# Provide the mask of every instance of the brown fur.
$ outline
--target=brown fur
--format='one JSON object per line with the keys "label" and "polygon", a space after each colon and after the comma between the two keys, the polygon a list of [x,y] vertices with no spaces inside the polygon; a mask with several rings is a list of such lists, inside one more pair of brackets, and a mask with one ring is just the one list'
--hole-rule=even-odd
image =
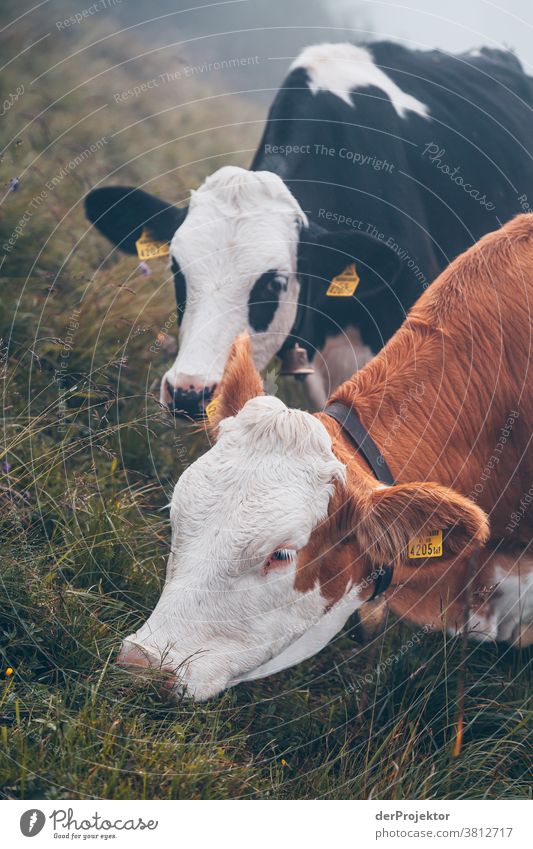
{"label": "brown fur", "polygon": [[[533,406],[530,361],[533,291],[533,215],[520,215],[497,231],[486,236],[455,260],[419,300],[400,329],[384,348],[366,367],[337,389],[332,398],[353,407],[387,459],[398,485],[377,490],[375,479],[339,425],[326,414],[317,414],[332,437],[334,452],[348,468],[348,485],[339,487],[331,501],[328,519],[317,528],[299,558],[296,586],[304,592],[318,579],[325,595],[332,603],[341,598],[349,585],[358,584],[364,597],[372,595],[371,573],[380,562],[395,562],[397,581],[407,569],[435,583],[439,574],[453,594],[463,580],[472,545],[488,538],[487,512],[493,535],[528,543],[533,531],[533,510],[526,512],[516,529],[507,530],[511,515],[533,481],[533,462],[529,446]],[[235,343],[222,384],[218,418],[234,414],[246,400],[264,390],[250,356],[249,343],[241,338]],[[434,561],[408,561],[405,555],[409,537],[437,527],[444,530],[444,557]],[[515,410],[519,414],[502,444],[502,429]],[[483,481],[484,470],[497,451],[497,458]],[[432,597],[432,605],[444,591]]]}
{"label": "brown fur", "polygon": [[216,398],[217,404],[214,412],[211,416],[209,422],[210,427],[216,431],[221,420],[227,417],[236,415],[248,400],[264,393],[263,382],[253,363],[249,334],[245,333],[237,337],[232,344],[227,358],[222,379],[219,385],[219,391]]}
{"label": "brown fur", "polygon": [[[506,551],[501,542],[492,542],[482,549],[474,574],[470,575],[468,558],[462,557],[437,563],[429,561],[422,569],[399,568],[394,584],[386,594],[387,606],[394,615],[418,626],[429,625],[434,629],[462,630],[466,609],[471,614],[479,614],[484,620],[489,618],[498,602],[501,592],[502,570],[505,577],[514,576],[524,582],[533,569],[533,556],[521,550]],[[530,623],[525,622],[517,631],[514,642],[523,647],[533,643],[533,631]]]}
{"label": "brown fur", "polygon": [[297,588],[305,592],[319,580],[323,593],[332,604],[341,599],[350,583],[359,587],[362,598],[370,598],[375,584],[368,578],[381,564],[390,563],[398,567],[402,562],[413,563],[407,559],[407,545],[412,536],[442,527],[444,543],[450,553],[459,552],[467,556],[477,541],[485,541],[489,535],[485,514],[469,501],[451,490],[431,483],[402,485],[376,490],[375,480],[365,473],[364,479],[358,468],[355,474],[350,466],[348,486],[338,485],[330,503],[328,518],[314,531],[308,545],[299,553]]}
{"label": "brown fur", "polygon": [[[430,479],[474,498],[484,470],[501,439],[501,431],[513,411],[520,413],[476,501],[488,513],[493,536],[510,536],[527,543],[533,532],[533,510],[526,514],[515,532],[506,530],[511,514],[533,481],[533,458],[529,447],[533,409],[531,362],[533,291],[533,215],[520,215],[497,231],[486,236],[464,254],[457,258],[417,302],[404,324],[377,357],[334,392],[333,398],[353,406],[381,449],[397,482]],[[328,416],[320,417],[335,439],[345,439]],[[421,402],[413,401],[414,387],[424,386]],[[404,419],[398,416],[404,402]]]}
{"label": "brown fur", "polygon": [[[379,355],[335,392],[332,398],[353,406],[383,453],[397,481],[405,485],[375,491],[375,481],[341,427],[327,415],[318,415],[332,437],[335,454],[348,466],[349,480],[332,505],[329,520],[317,529],[298,562],[304,574],[316,578],[319,572],[328,598],[338,583],[328,576],[335,571],[359,585],[379,558],[396,562],[397,569],[421,570],[420,561],[408,561],[401,554],[406,532],[442,527],[449,528],[444,535],[444,556],[463,551],[459,559],[428,561],[422,568],[431,574],[462,575],[473,542],[486,540],[487,526],[473,500],[488,514],[493,535],[527,544],[533,532],[533,510],[526,513],[516,528],[507,529],[513,512],[533,481],[533,463],[529,445],[533,415],[533,394],[530,389],[531,307],[533,303],[533,215],[522,215],[483,239],[455,261],[419,300],[403,325]],[[345,552],[337,541],[344,528],[353,527],[352,543]],[[459,537],[452,524],[454,511],[466,510]],[[502,444],[502,429],[515,410],[519,414]],[[436,502],[431,510],[429,484],[406,483],[414,480],[439,482],[432,492]],[[368,523],[367,507],[369,498],[373,506]],[[495,457],[490,470],[482,479],[488,463]]]}
{"label": "brown fur", "polygon": [[[489,620],[500,600],[502,592],[502,579],[514,577],[520,580],[524,588],[533,569],[533,554],[521,549],[506,550],[500,542],[492,541],[481,550],[473,575],[467,557],[450,558],[442,561],[427,561],[421,569],[397,564],[393,584],[385,594],[375,601],[364,605],[358,610],[357,639],[364,642],[376,637],[383,629],[388,613],[418,627],[428,626],[433,630],[447,630],[452,633],[462,631],[466,613],[474,617],[480,616],[482,620]],[[533,644],[533,625],[526,621],[516,627],[512,642],[520,648]]]}

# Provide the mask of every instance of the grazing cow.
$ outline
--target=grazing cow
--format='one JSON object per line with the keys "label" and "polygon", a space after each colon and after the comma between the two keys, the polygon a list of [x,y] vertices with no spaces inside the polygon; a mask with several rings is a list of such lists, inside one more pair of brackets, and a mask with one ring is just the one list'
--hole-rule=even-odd
{"label": "grazing cow", "polygon": [[[261,379],[253,364],[248,338],[239,338],[232,347],[221,384],[213,425],[217,439],[212,448],[181,475],[171,501],[172,543],[163,593],[148,621],[124,642],[119,660],[125,666],[159,665],[175,674],[174,687],[202,700],[240,681],[265,675],[293,664],[319,651],[365,601],[374,597],[377,578],[393,564],[391,595],[409,570],[427,570],[432,578],[463,574],[473,549],[488,538],[488,515],[493,535],[512,545],[528,545],[533,533],[533,510],[527,509],[532,497],[533,459],[530,449],[533,400],[531,361],[533,290],[533,215],[520,215],[457,258],[416,303],[402,327],[377,356],[334,393],[332,401],[354,411],[384,456],[396,484],[379,483],[343,426],[327,412],[313,414],[287,407],[280,399],[263,395]],[[504,581],[494,601],[496,622],[490,633],[505,636],[533,623],[533,583],[530,575],[519,587],[515,578]],[[442,556],[420,560],[417,538],[434,530],[442,533]],[[451,582],[449,601],[457,590]]]}
{"label": "grazing cow", "polygon": [[[296,58],[270,110],[264,134],[249,171],[225,166],[206,179],[184,210],[137,189],[118,187],[98,188],[86,197],[87,217],[119,248],[132,254],[144,230],[149,239],[168,243],[180,325],[180,348],[175,362],[161,382],[161,400],[176,411],[200,418],[220,379],[230,344],[239,333],[249,330],[256,366],[263,369],[276,352],[288,355],[297,341],[306,349],[315,372],[304,379],[311,407],[321,409],[330,392],[375,354],[400,326],[408,309],[438,272],[479,237],[528,207],[528,196],[533,198],[533,122],[531,82],[512,53],[492,49],[454,56],[438,51],[416,51],[386,41],[362,47],[344,43],[313,45]],[[293,364],[293,371],[306,372],[307,362]]]}

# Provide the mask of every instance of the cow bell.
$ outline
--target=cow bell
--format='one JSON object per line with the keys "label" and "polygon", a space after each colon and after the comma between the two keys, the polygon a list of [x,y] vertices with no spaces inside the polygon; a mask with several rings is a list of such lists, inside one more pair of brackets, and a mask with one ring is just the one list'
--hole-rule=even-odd
{"label": "cow bell", "polygon": [[307,350],[297,343],[293,347],[284,351],[282,357],[282,364],[280,374],[286,376],[290,375],[302,379],[307,375],[312,374],[314,370],[309,363]]}

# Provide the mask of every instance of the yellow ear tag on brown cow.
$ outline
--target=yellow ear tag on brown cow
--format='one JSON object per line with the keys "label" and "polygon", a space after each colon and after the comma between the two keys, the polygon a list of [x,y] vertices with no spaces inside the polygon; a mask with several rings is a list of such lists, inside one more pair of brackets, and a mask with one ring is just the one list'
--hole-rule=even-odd
{"label": "yellow ear tag on brown cow", "polygon": [[325,295],[333,297],[347,297],[353,295],[360,281],[359,277],[356,270],[355,264],[352,264],[346,267],[342,273],[332,279],[327,291]]}
{"label": "yellow ear tag on brown cow", "polygon": [[213,418],[219,403],[219,398],[215,397],[209,402],[205,408],[205,412],[207,419],[211,422]]}
{"label": "yellow ear tag on brown cow", "polygon": [[142,262],[159,257],[164,257],[169,255],[169,242],[156,241],[147,234],[144,230],[141,236],[135,243],[138,257]]}
{"label": "yellow ear tag on brown cow", "polygon": [[422,559],[442,556],[443,551],[442,534],[442,530],[432,531],[429,535],[415,537],[408,542],[408,559]]}

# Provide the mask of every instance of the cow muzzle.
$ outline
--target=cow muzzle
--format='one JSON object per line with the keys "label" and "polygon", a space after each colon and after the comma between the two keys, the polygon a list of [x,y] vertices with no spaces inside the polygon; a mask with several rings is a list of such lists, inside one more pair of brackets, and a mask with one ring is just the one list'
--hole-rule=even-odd
{"label": "cow muzzle", "polygon": [[165,377],[162,395],[171,411],[178,417],[182,417],[194,420],[201,420],[205,418],[205,411],[207,406],[212,398],[216,388],[216,384],[214,383],[208,386],[204,386],[196,382],[181,384],[173,387]]}
{"label": "cow muzzle", "polygon": [[146,677],[151,673],[165,691],[170,691],[174,689],[177,683],[176,676],[170,665],[163,660],[160,656],[140,645],[127,640],[124,640],[116,660],[117,664],[121,667],[129,671]]}
{"label": "cow muzzle", "polygon": [[192,680],[188,673],[189,659],[177,663],[169,656],[152,650],[130,640],[124,640],[116,660],[116,664],[137,678],[137,683],[148,681],[154,684],[161,698],[165,701],[171,700],[191,699],[198,702],[203,702],[222,693],[230,685],[227,676],[204,670],[200,675],[196,675]]}

